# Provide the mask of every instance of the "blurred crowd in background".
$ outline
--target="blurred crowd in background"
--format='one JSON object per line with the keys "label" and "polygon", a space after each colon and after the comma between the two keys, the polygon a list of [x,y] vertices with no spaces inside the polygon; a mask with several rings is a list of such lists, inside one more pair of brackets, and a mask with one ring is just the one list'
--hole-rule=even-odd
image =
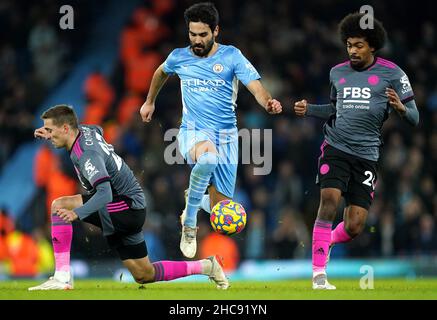
{"label": "blurred crowd in background", "polygon": [[[329,99],[329,71],[331,67],[347,59],[345,45],[340,42],[336,25],[347,13],[359,10],[357,4],[340,0],[334,5],[329,0],[299,1],[242,1],[222,0],[215,3],[220,13],[219,43],[236,45],[253,64],[262,76],[261,81],[274,97],[282,102],[284,113],[277,116],[268,115],[245,88],[240,84],[237,113],[239,128],[273,129],[273,166],[270,175],[258,176],[253,174],[254,165],[239,165],[235,200],[242,203],[248,214],[247,228],[239,235],[226,237],[213,233],[206,212],[199,212],[199,258],[221,249],[229,270],[235,269],[242,259],[290,259],[311,258],[311,233],[319,202],[319,190],[315,183],[317,160],[323,138],[322,121],[311,118],[297,118],[292,111],[293,102],[304,98],[313,103],[327,103]],[[147,221],[144,228],[151,259],[183,259],[179,249],[180,230],[179,217],[184,207],[184,191],[188,186],[190,169],[188,165],[167,165],[162,154],[169,143],[164,141],[164,134],[169,129],[178,128],[182,109],[178,77],[171,77],[158,97],[153,121],[147,125],[140,122],[139,109],[146,97],[154,71],[174,48],[189,45],[183,12],[194,1],[150,0],[140,5],[120,32],[118,60],[110,76],[104,76],[97,71],[89,75],[83,85],[83,93],[86,98],[82,123],[99,124],[105,129],[105,138],[126,161],[143,185],[148,201]],[[390,41],[379,54],[397,64],[408,74],[420,114],[420,125],[413,129],[393,112],[383,127],[383,147],[379,164],[377,188],[365,231],[349,244],[334,249],[333,256],[354,257],[405,257],[437,254],[437,56],[437,30],[431,7],[391,1],[378,2],[368,1],[387,30]],[[75,31],[68,32],[58,29],[59,3],[54,0],[46,0],[31,5],[24,1],[1,1],[0,9],[0,169],[4,166],[19,144],[32,140],[37,110],[46,96],[67,76],[80,55],[87,54],[80,50],[99,8],[97,4],[72,4],[77,14]],[[0,222],[0,259],[7,257],[6,236],[14,229],[22,231],[37,242],[50,241],[49,209],[51,201],[58,197],[82,192],[66,152],[58,154],[46,146],[41,147],[33,163],[35,182],[40,189],[24,220]],[[75,223],[72,258],[101,259],[115,257],[98,230],[88,225]],[[339,208],[336,224],[342,220],[342,208]]]}

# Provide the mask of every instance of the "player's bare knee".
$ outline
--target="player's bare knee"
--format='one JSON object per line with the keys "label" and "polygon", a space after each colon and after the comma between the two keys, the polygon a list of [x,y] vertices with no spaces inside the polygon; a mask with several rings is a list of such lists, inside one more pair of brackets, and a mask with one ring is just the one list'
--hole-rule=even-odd
{"label": "player's bare knee", "polygon": [[208,188],[208,192],[210,197],[210,206],[211,210],[218,202],[225,200],[231,200],[230,198],[224,195],[217,191],[215,187],[212,185]]}
{"label": "player's bare knee", "polygon": [[136,271],[131,272],[131,273],[136,283],[142,284],[147,283],[147,278],[144,273],[145,272]]}
{"label": "player's bare knee", "polygon": [[155,281],[154,272],[154,267],[140,270],[136,270],[131,272],[133,277],[135,281],[136,282],[140,284],[150,283]]}
{"label": "player's bare knee", "polygon": [[133,275],[135,282],[139,284],[144,284],[149,282],[151,281],[146,281],[149,279],[144,278],[146,277]]}
{"label": "player's bare knee", "polygon": [[365,226],[365,222],[358,220],[354,221],[347,221],[345,227],[346,230],[349,235],[353,238],[354,238],[360,234],[361,234],[364,229]]}
{"label": "player's bare knee", "polygon": [[208,152],[208,153],[212,153],[217,154],[217,150],[215,146],[212,142],[208,141],[205,141],[201,148],[199,153],[202,154]]}
{"label": "player's bare knee", "polygon": [[54,213],[58,210],[64,208],[64,200],[63,196],[52,201],[51,208],[51,212]]}
{"label": "player's bare knee", "polygon": [[202,141],[194,146],[190,151],[190,155],[192,159],[198,160],[204,153],[208,153],[217,154],[217,150],[213,143],[209,141]]}
{"label": "player's bare knee", "polygon": [[228,199],[230,200],[229,198],[217,196],[213,197],[210,194],[210,205],[211,211],[217,203],[224,200]]}
{"label": "player's bare knee", "polygon": [[337,208],[337,204],[335,200],[335,199],[329,197],[327,198],[322,198],[322,201],[321,201],[318,215],[320,219],[332,221],[335,217]]}

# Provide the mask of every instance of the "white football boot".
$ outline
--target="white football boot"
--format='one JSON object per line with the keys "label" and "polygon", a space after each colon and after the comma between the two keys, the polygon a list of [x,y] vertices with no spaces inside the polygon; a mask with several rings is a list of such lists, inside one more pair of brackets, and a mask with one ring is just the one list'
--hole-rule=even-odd
{"label": "white football boot", "polygon": [[68,282],[64,282],[57,279],[53,276],[49,278],[49,280],[45,282],[40,285],[28,288],[29,291],[48,290],[70,290],[74,289],[73,278],[72,274],[70,274],[70,279]]}
{"label": "white football boot", "polygon": [[187,226],[183,226],[182,228],[182,232],[180,244],[180,249],[184,256],[188,258],[192,258],[195,256],[197,249],[197,242],[196,238],[197,232],[197,227],[193,228]]}
{"label": "white football boot", "polygon": [[180,249],[184,256],[188,258],[192,258],[195,256],[197,249],[197,242],[196,238],[197,234],[197,227],[192,228],[184,225],[186,214],[188,193],[188,189],[184,191],[185,201],[186,205],[180,217],[180,221],[182,226],[182,232],[180,244]]}
{"label": "white football boot", "polygon": [[216,283],[218,289],[227,290],[230,286],[229,282],[223,270],[220,260],[217,255],[215,256],[211,256],[207,258],[207,259],[211,261],[212,264],[210,276],[208,277]]}
{"label": "white football boot", "polygon": [[186,217],[187,201],[188,199],[188,190],[187,188],[184,192],[185,206],[185,207],[181,215],[180,216],[180,222],[182,227],[184,226],[184,222]]}
{"label": "white football boot", "polygon": [[312,284],[312,288],[315,290],[336,290],[336,287],[328,282],[326,273],[319,273],[313,277]]}

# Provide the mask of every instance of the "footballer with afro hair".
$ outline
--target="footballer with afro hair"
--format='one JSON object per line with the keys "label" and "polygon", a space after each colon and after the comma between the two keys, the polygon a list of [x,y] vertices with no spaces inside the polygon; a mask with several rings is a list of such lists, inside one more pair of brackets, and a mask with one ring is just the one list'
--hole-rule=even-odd
{"label": "footballer with afro hair", "polygon": [[[342,42],[346,44],[349,60],[338,64],[331,68],[329,78],[331,87],[330,104],[312,104],[303,99],[294,103],[294,110],[297,116],[310,116],[326,119],[323,129],[325,139],[321,147],[321,154],[318,160],[316,183],[320,186],[320,202],[313,229],[312,245],[313,289],[320,290],[335,290],[335,286],[328,282],[327,267],[331,250],[335,244],[350,242],[361,234],[365,228],[370,207],[375,196],[375,187],[378,177],[378,163],[383,142],[381,138],[383,125],[390,115],[396,112],[400,117],[413,126],[417,126],[419,122],[419,113],[415,103],[413,89],[406,73],[393,62],[375,55],[384,46],[387,36],[383,26],[378,20],[374,19],[373,24],[366,28],[363,23],[367,16],[361,13],[350,13],[339,23],[339,32]],[[332,228],[343,196],[344,201],[343,221]]]}
{"label": "footballer with afro hair", "polygon": [[346,44],[352,67],[359,69],[365,68],[369,65],[373,63],[375,53],[379,50],[384,47],[387,38],[387,34],[381,22],[372,17],[373,19],[373,27],[363,28],[361,21],[365,18],[366,14],[356,12],[358,13],[352,13],[343,18],[343,19],[339,24],[339,32],[342,43]]}

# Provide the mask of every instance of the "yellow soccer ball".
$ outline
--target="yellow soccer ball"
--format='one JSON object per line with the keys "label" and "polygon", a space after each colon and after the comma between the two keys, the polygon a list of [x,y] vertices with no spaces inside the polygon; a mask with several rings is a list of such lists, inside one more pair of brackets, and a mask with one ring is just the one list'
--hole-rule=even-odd
{"label": "yellow soccer ball", "polygon": [[210,222],[213,229],[217,232],[221,234],[227,235],[231,235],[236,234],[242,231],[246,225],[247,217],[244,207],[240,204],[231,200],[226,199],[219,202],[214,206],[211,212],[210,218]]}

